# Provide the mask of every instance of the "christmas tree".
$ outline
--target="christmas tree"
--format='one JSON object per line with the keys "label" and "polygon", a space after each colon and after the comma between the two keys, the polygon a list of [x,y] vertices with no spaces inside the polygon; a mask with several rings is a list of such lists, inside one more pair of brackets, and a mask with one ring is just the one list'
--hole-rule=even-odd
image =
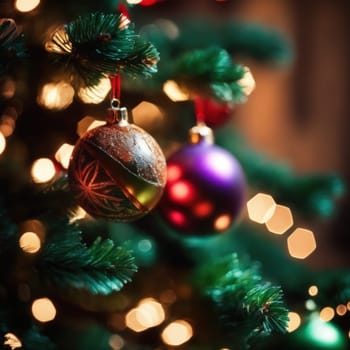
{"label": "christmas tree", "polygon": [[[254,71],[287,72],[296,56],[291,40],[276,28],[230,16],[239,11],[239,3],[227,1],[187,2],[166,0],[57,2],[18,0],[1,2],[0,39],[1,106],[0,129],[0,226],[0,260],[2,265],[0,284],[0,343],[4,349],[185,349],[194,350],[275,349],[345,349],[349,346],[350,274],[346,268],[317,269],[305,261],[316,252],[318,233],[330,228],[323,223],[336,215],[345,187],[341,176],[330,171],[299,172],[288,162],[277,161],[248,141],[241,121],[249,109],[251,95],[259,96],[259,74],[254,78]],[[247,126],[252,125],[248,115],[244,117]],[[259,99],[260,103],[275,104]]]}

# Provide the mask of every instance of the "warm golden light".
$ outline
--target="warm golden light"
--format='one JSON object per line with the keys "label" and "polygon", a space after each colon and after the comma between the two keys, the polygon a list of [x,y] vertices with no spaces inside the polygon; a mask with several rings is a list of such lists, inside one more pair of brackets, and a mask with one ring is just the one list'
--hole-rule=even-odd
{"label": "warm golden light", "polygon": [[126,326],[135,332],[141,332],[147,329],[148,328],[144,326],[139,322],[137,312],[138,314],[137,308],[133,308],[135,309],[132,309],[126,314],[125,321]]}
{"label": "warm golden light", "polygon": [[291,211],[288,207],[280,205],[276,205],[273,215],[266,221],[266,226],[269,231],[276,234],[284,234],[293,224],[293,219]]}
{"label": "warm golden light", "polygon": [[297,228],[288,238],[287,241],[289,253],[293,257],[299,259],[304,259],[310,255],[316,248],[316,241],[313,232],[309,230],[301,228]]}
{"label": "warm golden light", "polygon": [[40,0],[16,0],[15,6],[18,11],[23,12],[29,12],[33,10],[40,4]]}
{"label": "warm golden light", "polygon": [[10,115],[4,114],[1,116],[0,125],[0,131],[3,135],[3,136],[7,137],[11,136],[15,128],[15,123],[16,125],[15,118],[17,118]]}
{"label": "warm golden light", "polygon": [[41,241],[39,237],[36,233],[32,232],[26,232],[21,235],[21,236],[19,240],[19,245],[22,250],[27,253],[34,254],[38,252],[40,250],[41,246]]}
{"label": "warm golden light", "polygon": [[163,342],[171,346],[176,346],[181,345],[188,341],[193,335],[193,330],[191,325],[187,322],[183,320],[178,320],[169,324],[163,331],[161,335]]}
{"label": "warm golden light", "polygon": [[71,223],[72,223],[81,219],[83,219],[87,216],[87,212],[81,207],[79,205],[73,213],[72,212],[69,221]]}
{"label": "warm golden light", "polygon": [[12,350],[23,347],[21,342],[15,334],[11,333],[6,333],[4,336],[5,342],[4,340],[4,345],[6,345],[12,349],[10,350]]}
{"label": "warm golden light", "polygon": [[80,88],[78,92],[78,96],[84,103],[97,104],[103,102],[106,97],[111,89],[111,85],[110,80],[109,78],[102,78],[98,84],[96,85],[97,86]]}
{"label": "warm golden light", "polygon": [[125,344],[125,342],[123,338],[117,334],[112,334],[109,339],[109,343],[110,347],[114,350],[119,350],[123,348]]}
{"label": "warm golden light", "polygon": [[350,310],[350,301],[347,302],[347,308],[349,312]]}
{"label": "warm golden light", "polygon": [[40,105],[48,109],[53,110],[61,110],[67,108],[73,101],[74,94],[74,90],[72,86],[64,81],[57,83],[51,83],[45,84],[42,88],[40,92],[37,100]]}
{"label": "warm golden light", "polygon": [[242,89],[244,94],[247,96],[248,96],[252,93],[256,86],[256,84],[253,76],[249,68],[247,67],[245,67],[245,71],[246,69],[244,76],[238,82]]}
{"label": "warm golden light", "polygon": [[289,312],[288,315],[289,319],[287,331],[290,333],[294,331],[299,328],[299,327],[301,323],[301,318],[299,314],[294,312]]}
{"label": "warm golden light", "polygon": [[247,206],[249,218],[253,221],[262,224],[267,222],[271,218],[274,213],[276,206],[274,199],[270,195],[262,193],[258,193],[252,198],[247,202]]}
{"label": "warm golden light", "polygon": [[343,304],[339,304],[336,308],[336,313],[340,316],[344,316],[347,312],[347,307]]}
{"label": "warm golden light", "polygon": [[311,286],[310,286],[308,290],[308,294],[311,296],[316,296],[318,293],[318,287],[314,285],[313,285]]}
{"label": "warm golden light", "polygon": [[141,127],[148,128],[154,127],[158,122],[162,121],[164,117],[164,113],[158,106],[154,104],[149,102],[143,101],[134,108],[133,108],[132,112],[133,118],[134,123],[141,126]]}
{"label": "warm golden light", "polygon": [[181,90],[181,89],[176,82],[172,80],[169,80],[164,83],[163,88],[163,92],[174,102],[185,101],[190,99],[190,98],[189,94]]}
{"label": "warm golden light", "polygon": [[136,316],[137,320],[143,327],[148,328],[154,327],[160,324],[164,321],[165,317],[164,309],[161,304],[152,298],[148,298],[141,300],[136,310]]}
{"label": "warm golden light", "polygon": [[32,304],[32,313],[34,317],[34,318],[43,323],[45,323],[53,320],[56,316],[56,309],[54,305],[50,299],[46,298],[39,298],[41,299],[36,299]]}
{"label": "warm golden light", "polygon": [[75,146],[65,143],[63,144],[62,144],[56,152],[55,155],[55,159],[61,164],[63,168],[68,169],[69,164],[71,155],[73,151],[74,147]]}
{"label": "warm golden light", "polygon": [[6,140],[2,132],[0,132],[0,153],[1,155],[4,151],[6,147]]}
{"label": "warm golden light", "polygon": [[325,307],[320,311],[320,315],[319,316],[322,321],[327,322],[333,319],[335,315],[335,312],[333,308],[331,307]]}
{"label": "warm golden light", "polygon": [[32,178],[35,183],[44,183],[49,181],[52,180],[56,173],[55,165],[54,164],[50,159],[46,158],[41,158],[35,161],[34,160],[31,170],[31,174]]}
{"label": "warm golden light", "polygon": [[214,224],[214,229],[218,231],[222,231],[227,229],[230,225],[232,221],[231,216],[228,214],[223,214],[215,219]]}

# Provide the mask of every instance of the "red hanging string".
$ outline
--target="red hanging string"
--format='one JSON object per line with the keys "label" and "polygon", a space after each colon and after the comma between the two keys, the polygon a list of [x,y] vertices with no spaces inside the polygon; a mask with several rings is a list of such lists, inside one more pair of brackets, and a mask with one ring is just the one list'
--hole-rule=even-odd
{"label": "red hanging string", "polygon": [[195,117],[197,122],[197,124],[205,123],[205,106],[204,99],[203,99],[199,97],[195,97],[194,100],[195,113]]}
{"label": "red hanging string", "polygon": [[111,89],[111,100],[116,100],[120,101],[121,82],[120,74],[118,73],[114,75],[110,75]]}
{"label": "red hanging string", "polygon": [[130,19],[129,13],[127,5],[122,2],[118,5],[117,10],[119,12],[127,18]]}

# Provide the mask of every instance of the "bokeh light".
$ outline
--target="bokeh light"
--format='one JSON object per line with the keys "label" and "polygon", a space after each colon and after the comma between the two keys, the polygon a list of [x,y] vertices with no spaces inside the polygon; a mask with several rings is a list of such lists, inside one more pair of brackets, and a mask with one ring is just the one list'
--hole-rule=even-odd
{"label": "bokeh light", "polygon": [[109,340],[109,344],[111,348],[111,349],[115,350],[119,350],[123,348],[125,344],[125,343],[124,339],[119,335],[118,334],[114,334],[110,336]]}
{"label": "bokeh light", "polygon": [[126,326],[136,332],[141,332],[149,328],[155,327],[163,322],[165,318],[165,314],[163,306],[159,302],[152,298],[145,298],[140,301],[137,307],[130,310],[127,314],[125,320]]}
{"label": "bokeh light", "polygon": [[66,82],[62,81],[63,82],[45,84],[42,88],[38,96],[37,100],[40,105],[50,110],[62,110],[68,107],[73,101],[74,94],[74,90],[72,86]]}
{"label": "bokeh light", "polygon": [[343,304],[339,304],[338,306],[337,304],[336,311],[337,315],[342,316],[344,316],[347,312],[347,307]]}
{"label": "bokeh light", "polygon": [[16,0],[15,5],[16,9],[21,12],[29,12],[33,10],[40,4],[40,0]]}
{"label": "bokeh light", "polygon": [[310,255],[316,248],[316,241],[313,232],[309,230],[301,228],[297,228],[288,238],[287,241],[289,253],[293,257],[299,259],[304,259]]}
{"label": "bokeh light", "polygon": [[79,89],[77,93],[82,102],[89,104],[98,104],[105,100],[106,96],[107,96],[111,89],[111,85],[110,80],[109,78],[102,78],[99,83],[95,86],[91,87],[84,87]]}
{"label": "bokeh light", "polygon": [[83,118],[77,123],[77,133],[80,137],[82,136],[88,131],[102,125],[105,125],[106,123],[105,121],[97,120],[94,118],[90,116],[87,116]]}
{"label": "bokeh light", "polygon": [[327,322],[333,319],[335,315],[335,310],[331,307],[325,307],[320,311],[320,315],[319,316],[322,321]]}
{"label": "bokeh light", "polygon": [[32,304],[32,313],[34,317],[34,318],[43,323],[49,322],[55,319],[56,315],[56,309],[54,305],[50,299],[46,298],[39,298],[41,299],[36,299]]}
{"label": "bokeh light", "polygon": [[32,178],[35,183],[44,183],[49,181],[53,179],[56,173],[56,171],[54,163],[48,158],[40,158],[33,162],[31,169],[31,174]]}
{"label": "bokeh light", "polygon": [[187,321],[183,320],[177,320],[166,326],[161,335],[161,337],[164,343],[171,346],[178,346],[183,344],[190,340],[193,335],[193,331],[192,327]]}
{"label": "bokeh light", "polygon": [[230,214],[223,214],[216,218],[214,222],[214,229],[217,231],[223,231],[227,229],[231,224],[232,220],[232,216],[231,218]]}
{"label": "bokeh light", "polygon": [[312,311],[316,310],[317,306],[317,305],[313,299],[309,299],[305,301],[305,308],[310,311]]}
{"label": "bokeh light", "polygon": [[134,123],[144,128],[148,129],[153,128],[164,119],[164,112],[156,105],[147,101],[143,101],[134,108],[133,107],[132,114]]}
{"label": "bokeh light", "polygon": [[249,218],[253,221],[262,224],[267,222],[271,218],[274,213],[276,206],[274,199],[270,195],[262,193],[258,193],[252,198],[247,202],[247,206]]}
{"label": "bokeh light", "polygon": [[38,252],[40,250],[41,246],[41,241],[39,237],[36,233],[32,232],[26,232],[21,235],[21,236],[19,240],[19,245],[21,249],[25,252],[30,254],[34,254]]}
{"label": "bokeh light", "polygon": [[69,164],[71,155],[73,151],[74,147],[75,146],[65,143],[63,144],[62,144],[56,152],[55,155],[55,159],[61,164],[63,168],[68,169]]}
{"label": "bokeh light", "polygon": [[0,133],[0,153],[1,155],[4,151],[6,147],[6,141],[5,137],[1,131]]}
{"label": "bokeh light", "polygon": [[288,207],[280,205],[276,205],[273,215],[265,223],[268,230],[273,233],[278,234],[284,234],[293,224],[293,219],[291,211]]}
{"label": "bokeh light", "polygon": [[316,296],[318,293],[318,287],[315,285],[311,285],[313,286],[310,286],[308,290],[308,294],[311,296]]}
{"label": "bokeh light", "polygon": [[172,80],[169,80],[164,83],[163,87],[163,91],[173,102],[177,102],[189,100],[190,97],[189,94],[181,90],[181,89],[176,82]]}
{"label": "bokeh light", "polygon": [[249,68],[245,67],[245,71],[246,69],[244,76],[238,82],[238,83],[241,87],[245,95],[248,96],[252,93],[255,88],[256,84],[253,76]]}
{"label": "bokeh light", "polygon": [[299,327],[301,323],[301,318],[299,314],[295,312],[289,312],[288,315],[289,319],[287,331],[290,333],[294,331],[299,328]]}
{"label": "bokeh light", "polygon": [[11,333],[8,333],[4,334],[4,341],[3,345],[5,345],[11,348],[11,350],[12,350],[23,347],[22,346],[22,344],[20,340],[15,334]]}

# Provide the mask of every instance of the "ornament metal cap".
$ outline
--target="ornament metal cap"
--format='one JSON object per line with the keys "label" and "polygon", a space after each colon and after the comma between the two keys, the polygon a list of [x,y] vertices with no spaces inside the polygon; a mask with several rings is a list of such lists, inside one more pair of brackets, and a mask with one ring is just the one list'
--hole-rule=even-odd
{"label": "ornament metal cap", "polygon": [[203,123],[198,123],[196,126],[192,127],[189,131],[189,142],[192,144],[197,144],[201,142],[205,142],[209,144],[213,144],[214,142],[214,137],[213,130],[209,127],[207,126]]}
{"label": "ornament metal cap", "polygon": [[128,112],[126,107],[111,107],[113,108],[109,108],[108,111],[106,120],[108,124],[116,124],[116,123],[120,126],[126,126],[129,124],[128,119]]}

